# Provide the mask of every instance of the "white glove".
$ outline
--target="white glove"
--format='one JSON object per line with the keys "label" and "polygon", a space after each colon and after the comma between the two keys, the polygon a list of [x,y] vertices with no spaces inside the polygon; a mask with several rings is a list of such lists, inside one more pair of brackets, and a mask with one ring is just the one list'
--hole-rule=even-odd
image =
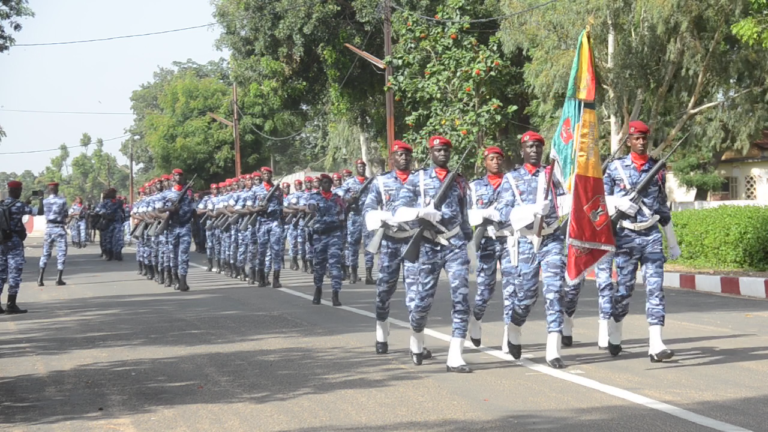
{"label": "white glove", "polygon": [[563,196],[558,197],[557,199],[559,214],[558,216],[563,216],[571,213],[572,208],[573,194],[568,194]]}
{"label": "white glove", "polygon": [[510,213],[510,222],[515,230],[519,231],[534,222],[535,218],[534,211],[534,205],[519,205],[514,207]]}
{"label": "white glove", "polygon": [[549,212],[551,205],[551,201],[547,200],[544,200],[544,201],[533,204],[533,210],[535,215],[541,215],[541,216],[545,215]]}
{"label": "white glove", "polygon": [[616,204],[616,208],[630,216],[634,216],[637,212],[639,210],[639,206],[633,202],[629,197],[622,197],[617,200]]}
{"label": "white glove", "polygon": [[484,214],[485,210],[483,209],[468,209],[467,214],[468,212],[468,218],[470,226],[477,226],[483,223],[484,218]]}
{"label": "white glove", "polygon": [[670,221],[667,226],[661,228],[665,234],[667,241],[669,259],[674,260],[678,259],[681,255],[681,250],[678,243],[674,229],[672,221]]}
{"label": "white glove", "polygon": [[419,209],[419,217],[433,223],[435,223],[441,220],[442,216],[441,212],[436,210],[430,206],[430,207]]}
{"label": "white glove", "polygon": [[484,209],[482,212],[483,217],[490,220],[495,222],[499,222],[501,220],[501,216],[499,212],[494,208],[487,208],[489,209]]}

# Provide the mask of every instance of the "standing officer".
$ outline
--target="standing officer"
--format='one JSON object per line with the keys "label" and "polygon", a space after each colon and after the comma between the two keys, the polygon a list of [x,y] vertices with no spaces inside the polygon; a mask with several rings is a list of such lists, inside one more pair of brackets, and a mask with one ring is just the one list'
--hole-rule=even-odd
{"label": "standing officer", "polygon": [[434,136],[429,139],[430,154],[434,167],[418,171],[416,175],[411,175],[399,193],[394,208],[394,222],[407,222],[422,219],[439,225],[438,232],[425,232],[425,237],[420,247],[419,269],[415,300],[410,313],[410,322],[412,330],[410,345],[411,357],[414,364],[421,365],[424,357],[424,331],[435,294],[441,270],[445,269],[448,275],[453,306],[452,311],[453,328],[446,367],[447,372],[466,373],[472,372],[463,359],[464,340],[466,336],[470,309],[469,301],[468,272],[469,260],[466,243],[473,237],[467,218],[466,184],[462,177],[456,177],[456,183],[445,186],[450,188],[447,197],[440,210],[435,209],[433,201],[448,174],[452,145],[451,141],[441,136]]}
{"label": "standing officer", "polygon": [[59,191],[59,183],[55,182],[48,183],[48,197],[43,202],[46,221],[46,227],[43,248],[43,252],[39,262],[39,269],[38,286],[44,286],[44,274],[47,263],[51,256],[54,243],[56,244],[58,274],[56,282],[56,286],[62,286],[67,284],[63,281],[63,273],[65,265],[67,253],[67,233],[66,231],[67,207],[66,199],[58,195]]}
{"label": "standing officer", "polygon": [[[274,273],[272,283],[273,288],[281,288],[279,280],[282,261],[282,223],[283,195],[278,186],[272,183],[273,170],[269,167],[261,167],[262,185],[256,189],[257,205],[255,209],[258,219],[258,273],[259,287],[266,287],[267,283],[265,270],[267,254],[271,253],[272,262]],[[267,196],[273,187],[279,188],[267,201]]]}
{"label": "standing officer", "polygon": [[[513,234],[509,223],[504,224],[500,223],[499,214],[495,209],[500,188],[503,178],[502,167],[505,155],[499,147],[489,147],[483,153],[486,170],[486,176],[470,182],[469,219],[471,225],[484,228],[485,234],[480,240],[479,247],[476,251],[477,263],[477,289],[474,308],[470,317],[469,326],[470,341],[477,347],[481,346],[482,320],[488,304],[494,294],[497,278],[497,269],[501,261],[502,253],[507,243],[507,237]],[[502,283],[510,290],[515,282],[511,279],[503,279]],[[506,339],[502,345],[506,345]]]}
{"label": "standing officer", "polygon": [[[649,326],[649,357],[651,362],[659,362],[673,358],[674,352],[666,347],[662,340],[662,329],[665,323],[665,298],[663,288],[663,267],[665,260],[660,225],[665,232],[671,259],[677,258],[680,254],[672,223],[665,190],[665,174],[663,170],[647,189],[639,192],[634,190],[657,162],[648,156],[648,143],[649,127],[640,121],[634,121],[629,124],[628,146],[632,149],[630,154],[610,164],[604,176],[604,184],[609,213],[620,211],[630,217],[621,221],[616,229],[616,249],[615,260],[618,273],[618,286],[612,300],[612,319],[608,321],[609,351],[614,357],[621,352],[622,324],[629,310],[629,302],[634,290],[639,262],[643,264],[644,279],[646,286],[646,315]],[[639,205],[632,201],[632,197],[640,195]]]}
{"label": "standing officer", "polygon": [[[514,236],[509,238],[502,257],[502,280],[513,280],[514,284],[504,285],[505,321],[507,325],[507,346],[514,359],[521,358],[521,329],[538,297],[539,277],[542,273],[548,336],[546,347],[546,361],[552,368],[559,369],[564,367],[559,351],[562,340],[563,314],[563,284],[565,272],[564,249],[564,236],[558,229],[558,209],[567,214],[563,204],[568,200],[556,198],[565,196],[564,190],[555,178],[551,184],[552,190],[546,191],[552,169],[541,165],[545,140],[538,133],[531,131],[524,133],[521,141],[524,165],[505,175],[497,199],[496,214],[488,217],[493,220],[510,221],[515,231]],[[540,232],[535,226],[538,222],[542,224]]]}
{"label": "standing officer", "polygon": [[78,196],[69,210],[69,219],[68,224],[71,228],[72,245],[77,248],[84,248],[86,240],[85,234],[86,234],[85,218],[86,214],[84,209],[82,197]]}
{"label": "standing officer", "polygon": [[[392,149],[392,163],[395,170],[377,176],[366,199],[363,210],[366,227],[372,232],[384,229],[379,251],[379,276],[377,281],[376,310],[376,354],[387,354],[388,348],[390,301],[397,287],[402,262],[403,266],[407,308],[411,311],[415,300],[418,277],[418,265],[401,260],[408,242],[415,234],[417,227],[416,223],[394,223],[392,214],[398,193],[404,186],[410,176],[413,150],[409,144],[395,140]],[[423,359],[432,358],[431,352],[424,347]]]}
{"label": "standing officer", "polygon": [[157,211],[162,214],[167,213],[166,217],[170,218],[167,230],[168,234],[168,246],[174,288],[181,291],[188,291],[187,277],[189,265],[189,252],[192,240],[191,223],[195,211],[193,202],[189,193],[181,195],[186,183],[183,171],[179,169],[173,169],[173,180],[174,184],[165,195],[164,207]]}
{"label": "standing officer", "polygon": [[[366,163],[360,158],[356,163],[357,176],[349,179],[342,186],[337,189],[335,193],[344,198],[348,211],[347,224],[347,249],[346,264],[350,269],[350,283],[355,284],[358,279],[358,266],[360,245],[362,240],[366,245],[370,242],[371,234],[364,226],[362,217],[361,206],[366,201],[369,191],[361,191],[363,185],[367,179],[365,175]],[[366,285],[376,284],[372,277],[373,254],[365,251]]]}
{"label": "standing officer", "polygon": [[314,277],[315,291],[312,303],[317,306],[321,303],[323,282],[327,270],[330,274],[332,290],[332,298],[333,306],[341,306],[339,295],[342,283],[341,278],[341,250],[342,240],[341,236],[342,220],[344,212],[344,204],[342,198],[331,192],[332,182],[332,177],[326,174],[321,174],[321,190],[310,195],[308,202],[307,209],[315,215],[311,224],[315,256],[315,268]]}
{"label": "standing officer", "polygon": [[9,287],[6,307],[5,311],[0,306],[0,313],[15,314],[24,313],[28,310],[18,308],[16,302],[22,278],[23,267],[25,263],[24,244],[27,234],[22,219],[24,215],[33,215],[32,208],[20,200],[23,184],[18,181],[11,181],[7,183],[8,197],[0,203],[0,295],[7,281]]}

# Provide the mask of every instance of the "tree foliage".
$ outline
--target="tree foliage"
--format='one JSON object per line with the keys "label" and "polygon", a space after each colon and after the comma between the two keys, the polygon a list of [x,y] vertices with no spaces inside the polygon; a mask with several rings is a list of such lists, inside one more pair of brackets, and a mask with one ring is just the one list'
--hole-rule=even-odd
{"label": "tree foliage", "polygon": [[15,41],[13,34],[22,30],[22,25],[19,19],[26,17],[34,17],[34,13],[28,5],[28,0],[3,0],[0,4],[0,53],[7,51],[10,47],[14,45]]}
{"label": "tree foliage", "polygon": [[768,0],[751,0],[751,7],[750,14],[737,23],[733,24],[731,28],[734,34],[742,40],[750,45],[759,45],[764,48],[768,48]]}

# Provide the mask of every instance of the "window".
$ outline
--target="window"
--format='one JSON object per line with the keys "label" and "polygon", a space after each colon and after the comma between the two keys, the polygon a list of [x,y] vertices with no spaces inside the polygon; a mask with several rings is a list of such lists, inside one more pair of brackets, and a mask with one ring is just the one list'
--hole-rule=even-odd
{"label": "window", "polygon": [[720,194],[717,194],[720,200],[733,200],[738,199],[738,177],[725,177],[721,186]]}
{"label": "window", "polygon": [[745,200],[757,200],[757,179],[754,175],[750,175],[745,178]]}

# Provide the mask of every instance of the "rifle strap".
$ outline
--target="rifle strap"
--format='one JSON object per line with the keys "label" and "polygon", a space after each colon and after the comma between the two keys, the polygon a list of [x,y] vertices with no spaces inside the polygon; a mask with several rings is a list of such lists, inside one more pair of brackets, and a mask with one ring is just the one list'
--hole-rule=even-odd
{"label": "rifle strap", "polygon": [[420,171],[419,172],[419,176],[420,190],[422,207],[426,207],[425,193],[424,178],[424,171],[422,170]]}
{"label": "rifle strap", "polygon": [[381,200],[382,198],[380,209],[383,210],[386,208],[387,203],[382,176],[377,176],[376,180],[377,180],[378,185],[381,196]]}
{"label": "rifle strap", "polygon": [[[618,161],[614,161],[615,165],[627,188],[628,189],[632,188],[633,186],[629,181],[628,177],[620,162]],[[641,199],[638,204],[638,205],[648,218],[652,218],[653,214],[644,204]]]}

